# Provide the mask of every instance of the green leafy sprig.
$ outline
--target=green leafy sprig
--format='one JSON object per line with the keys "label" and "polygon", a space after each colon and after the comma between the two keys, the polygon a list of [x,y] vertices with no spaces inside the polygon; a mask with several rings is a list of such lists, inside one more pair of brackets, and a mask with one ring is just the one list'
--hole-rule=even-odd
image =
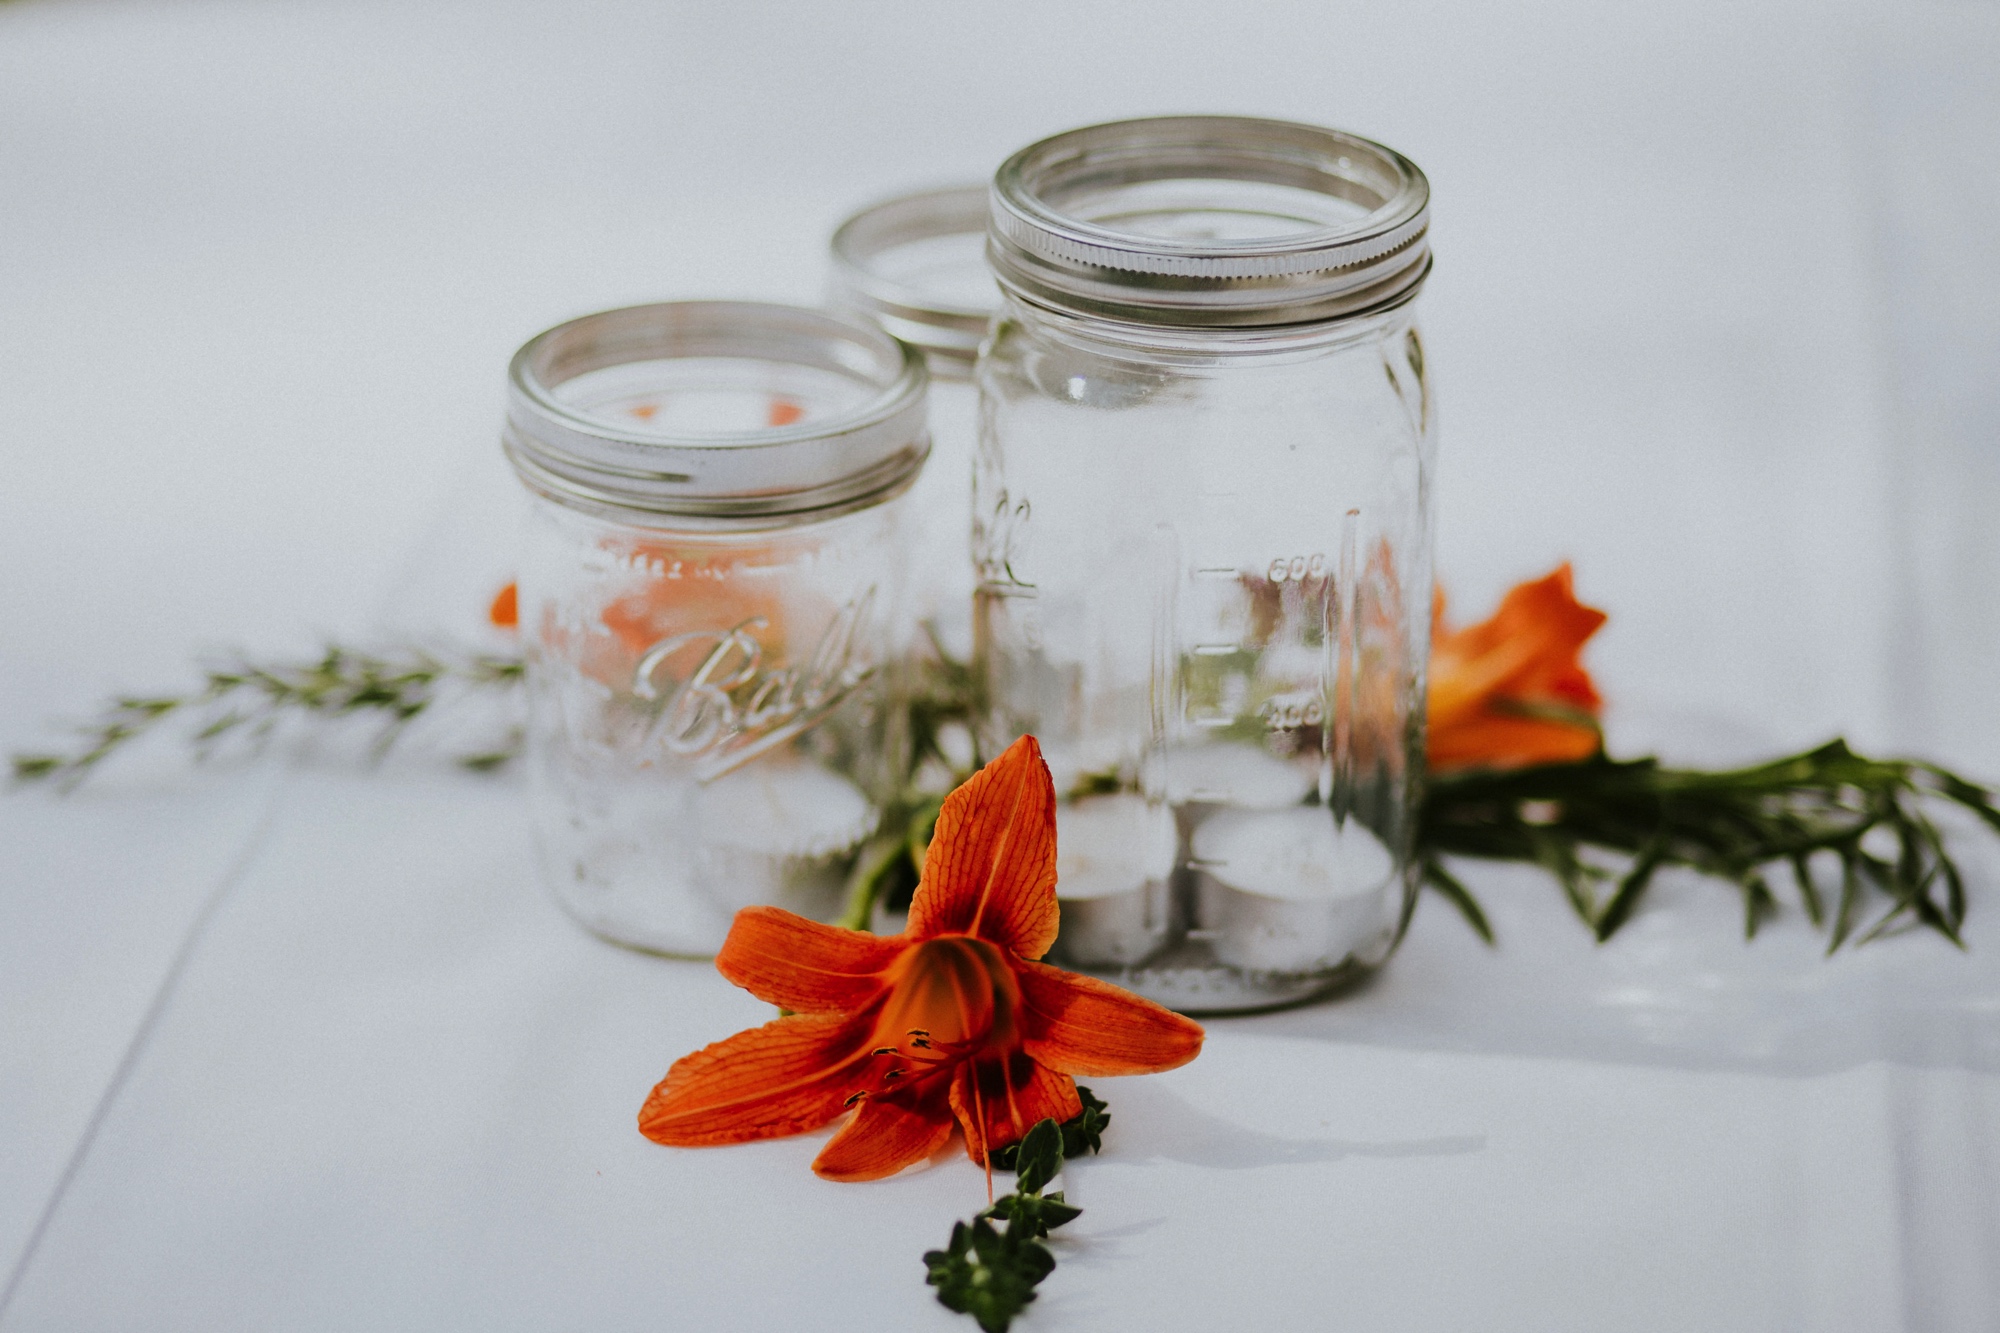
{"label": "green leafy sprig", "polygon": [[[1746,937],[1779,909],[1772,876],[1789,876],[1810,921],[1827,934],[1830,952],[1911,927],[1929,928],[1959,943],[1966,910],[1965,882],[1931,813],[1941,805],[1961,807],[2000,833],[2000,809],[1989,790],[1926,761],[1860,757],[1839,741],[1767,764],[1716,772],[1667,768],[1651,758],[1619,762],[1601,755],[1581,762],[1433,775],[1423,799],[1414,849],[1427,887],[1445,897],[1489,943],[1493,929],[1479,902],[1448,866],[1447,857],[1522,862],[1548,870],[1597,939],[1607,939],[1629,920],[1662,867],[1683,867],[1729,882],[1742,894]],[[384,751],[449,693],[515,688],[525,675],[520,657],[501,654],[452,655],[407,647],[372,653],[332,645],[316,659],[262,664],[240,655],[207,668],[201,688],[181,695],[119,697],[79,730],[79,743],[66,752],[16,754],[11,761],[15,778],[72,787],[128,743],[174,719],[186,719],[202,753],[236,735],[260,742],[290,714],[326,720],[369,715],[385,721],[374,748]],[[905,906],[918,880],[944,792],[978,765],[979,755],[953,757],[944,737],[955,726],[976,737],[980,700],[976,672],[933,643],[933,652],[911,664],[903,712],[902,765],[875,835],[857,851],[848,874],[845,925],[866,929],[876,905]],[[493,746],[457,759],[471,769],[495,769],[519,753],[517,729]],[[1122,790],[1124,777],[1107,771],[1084,781]]]}
{"label": "green leafy sprig", "polygon": [[1056,1258],[1045,1243],[1051,1231],[1073,1221],[1083,1210],[1065,1202],[1062,1191],[1043,1193],[1062,1170],[1065,1159],[1098,1150],[1101,1132],[1109,1119],[1105,1104],[1079,1085],[1084,1111],[1062,1125],[1051,1118],[1040,1121],[1017,1143],[992,1153],[992,1165],[1016,1172],[1015,1190],[997,1199],[968,1222],[956,1222],[947,1248],[924,1254],[928,1283],[936,1288],[939,1302],[955,1312],[971,1315],[986,1333],[1003,1333],[1036,1297],[1035,1288],[1056,1268]]}
{"label": "green leafy sprig", "polygon": [[1433,776],[1423,804],[1417,842],[1425,882],[1455,904],[1476,931],[1491,942],[1491,926],[1473,895],[1444,866],[1447,855],[1538,864],[1559,882],[1572,906],[1601,942],[1629,921],[1659,869],[1678,865],[1733,883],[1742,895],[1746,938],[1778,909],[1770,876],[1789,871],[1808,919],[1828,936],[1828,953],[1910,927],[1928,927],[1959,945],[1966,909],[1965,883],[1930,812],[1940,805],[1961,807],[2000,833],[2000,813],[1989,791],[1931,763],[1864,758],[1839,741],[1765,764],[1717,772],[1665,768],[1652,759],[1617,761],[1605,758],[1503,771],[1476,771]]}
{"label": "green leafy sprig", "polygon": [[[331,645],[317,659],[261,664],[238,654],[206,668],[202,687],[184,694],[116,697],[91,721],[78,728],[79,743],[66,752],[16,754],[11,758],[14,778],[73,787],[122,747],[173,719],[187,721],[200,754],[236,737],[261,744],[287,716],[302,714],[324,719],[372,715],[385,723],[373,746],[377,754],[387,750],[413,721],[433,708],[447,688],[461,685],[475,689],[516,686],[524,676],[524,665],[517,656],[494,654],[447,655],[408,647],[375,654]],[[520,748],[519,732],[510,732],[497,746],[457,758],[466,767],[483,771],[505,764]]]}

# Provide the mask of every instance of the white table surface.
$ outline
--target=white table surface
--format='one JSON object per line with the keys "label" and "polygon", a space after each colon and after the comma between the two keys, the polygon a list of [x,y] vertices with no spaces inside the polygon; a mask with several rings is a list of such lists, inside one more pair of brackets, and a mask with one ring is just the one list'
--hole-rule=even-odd
{"label": "white table surface", "polygon": [[[506,482],[492,441],[506,356],[532,332],[587,309],[680,295],[816,296],[824,235],[847,208],[901,187],[975,176],[1038,134],[1116,115],[1214,107],[1343,124],[1408,151],[1433,179],[1439,264],[1423,309],[1445,420],[1439,564],[1464,609],[1565,556],[1612,621],[1589,659],[1610,696],[1613,748],[1716,761],[1846,735],[2000,774],[1994,675],[2000,442],[2000,232],[2000,10],[1991,5],[1406,6],[230,4],[4,0],[0,36],[0,745],[26,747],[109,691],[172,688],[204,648],[310,651],[319,638],[475,627],[477,590],[505,561]],[[916,1261],[984,1197],[962,1162],[868,1188],[811,1179],[812,1142],[675,1153],[632,1131],[638,1101],[675,1055],[763,1016],[704,968],[629,956],[575,932],[532,883],[516,788],[405,763],[367,778],[332,760],[192,772],[152,751],[69,797],[0,796],[0,1274],[40,1235],[0,1325],[12,1329],[469,1327],[950,1328]],[[1725,890],[1672,880],[1620,940],[1595,950],[1532,875],[1481,875],[1503,942],[1488,952],[1433,903],[1376,985],[1332,1004],[1215,1025],[1203,1058],[1170,1076],[1103,1083],[1116,1118],[1106,1151],[1066,1182],[1087,1210],[1025,1328],[1988,1329],[2000,1318],[2000,859],[1978,848],[1971,952],[1907,937],[1824,963],[1796,918],[1746,949]]]}

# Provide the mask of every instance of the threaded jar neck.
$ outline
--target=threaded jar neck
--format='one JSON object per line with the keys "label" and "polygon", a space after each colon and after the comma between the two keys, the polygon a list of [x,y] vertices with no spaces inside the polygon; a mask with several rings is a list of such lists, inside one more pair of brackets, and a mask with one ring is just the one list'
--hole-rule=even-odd
{"label": "threaded jar neck", "polygon": [[607,311],[561,324],[524,344],[510,365],[505,447],[523,482],[551,501],[610,516],[727,526],[783,526],[875,504],[907,488],[928,456],[927,374],[922,355],[864,321],[791,306],[749,302],[676,302]]}
{"label": "threaded jar neck", "polygon": [[1028,146],[1001,165],[989,194],[988,259],[1001,286],[1025,300],[1062,311],[1131,323],[1193,327],[1248,327],[1319,322],[1376,313],[1412,299],[1430,270],[1427,179],[1412,162],[1380,144],[1340,131],[1283,121],[1205,116],[1122,121],[1071,131]]}

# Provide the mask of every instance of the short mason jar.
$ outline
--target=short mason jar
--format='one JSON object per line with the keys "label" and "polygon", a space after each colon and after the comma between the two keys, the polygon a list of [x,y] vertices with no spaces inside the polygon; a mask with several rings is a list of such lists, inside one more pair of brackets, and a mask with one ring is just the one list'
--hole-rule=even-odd
{"label": "short mason jar", "polygon": [[930,374],[931,458],[911,493],[913,576],[908,591],[915,619],[935,633],[942,651],[960,662],[970,657],[975,584],[970,546],[972,471],[977,412],[973,373],[977,353],[1001,300],[985,258],[988,187],[983,183],[922,191],[881,201],[846,218],[831,237],[830,305],[864,315],[925,354]]}
{"label": "short mason jar", "polygon": [[763,902],[832,920],[850,862],[877,825],[882,793],[900,775],[901,713],[888,691],[910,631],[900,600],[907,553],[904,501],[929,452],[923,358],[873,326],[821,312],[760,303],[684,302],[609,311],[565,323],[527,342],[511,365],[504,449],[536,503],[519,578],[519,614],[529,682],[528,752],[537,840],[545,874],[560,902],[589,929],[620,943],[667,954],[712,955],[738,908]]}
{"label": "short mason jar", "polygon": [[1420,786],[1431,594],[1433,415],[1412,303],[1429,271],[1427,180],[1409,160],[1372,141],[1314,126],[1241,118],[1180,117],[1107,124],[1059,135],[1020,151],[999,169],[991,192],[989,257],[1005,307],[978,368],[982,424],[975,473],[978,657],[988,693],[988,746],[1027,731],[1038,735],[1057,782],[1061,933],[1052,957],[1189,1012],[1243,1010],[1304,1000],[1383,962],[1398,937],[1418,887],[1412,851]]}

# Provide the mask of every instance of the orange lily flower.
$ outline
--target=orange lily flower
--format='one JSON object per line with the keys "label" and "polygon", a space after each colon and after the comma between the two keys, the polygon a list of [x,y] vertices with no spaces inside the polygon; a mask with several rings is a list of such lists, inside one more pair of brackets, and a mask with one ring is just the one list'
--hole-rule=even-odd
{"label": "orange lily flower", "polygon": [[1579,659],[1582,647],[1608,617],[1574,599],[1571,568],[1566,562],[1544,578],[1514,586],[1490,619],[1452,632],[1445,627],[1443,592],[1436,594],[1428,691],[1428,763],[1434,771],[1474,767],[1504,768],[1586,759],[1600,750],[1602,739],[1597,720],[1602,701]]}
{"label": "orange lily flower", "polygon": [[640,1131],[661,1144],[699,1147],[805,1133],[854,1112],[812,1163],[817,1175],[842,1181],[885,1177],[936,1153],[961,1128],[969,1157],[980,1164],[1045,1118],[1064,1122],[1082,1113],[1073,1076],[1152,1073],[1182,1065],[1198,1054],[1204,1035],[1198,1024],[1119,988],[1037,962],[1057,934],[1055,792],[1035,739],[1026,736],[946,798],[903,935],[884,937],[820,924],[774,907],[741,909],[715,963],[727,979],[791,1013],[681,1058],[649,1097],[639,1115]]}

